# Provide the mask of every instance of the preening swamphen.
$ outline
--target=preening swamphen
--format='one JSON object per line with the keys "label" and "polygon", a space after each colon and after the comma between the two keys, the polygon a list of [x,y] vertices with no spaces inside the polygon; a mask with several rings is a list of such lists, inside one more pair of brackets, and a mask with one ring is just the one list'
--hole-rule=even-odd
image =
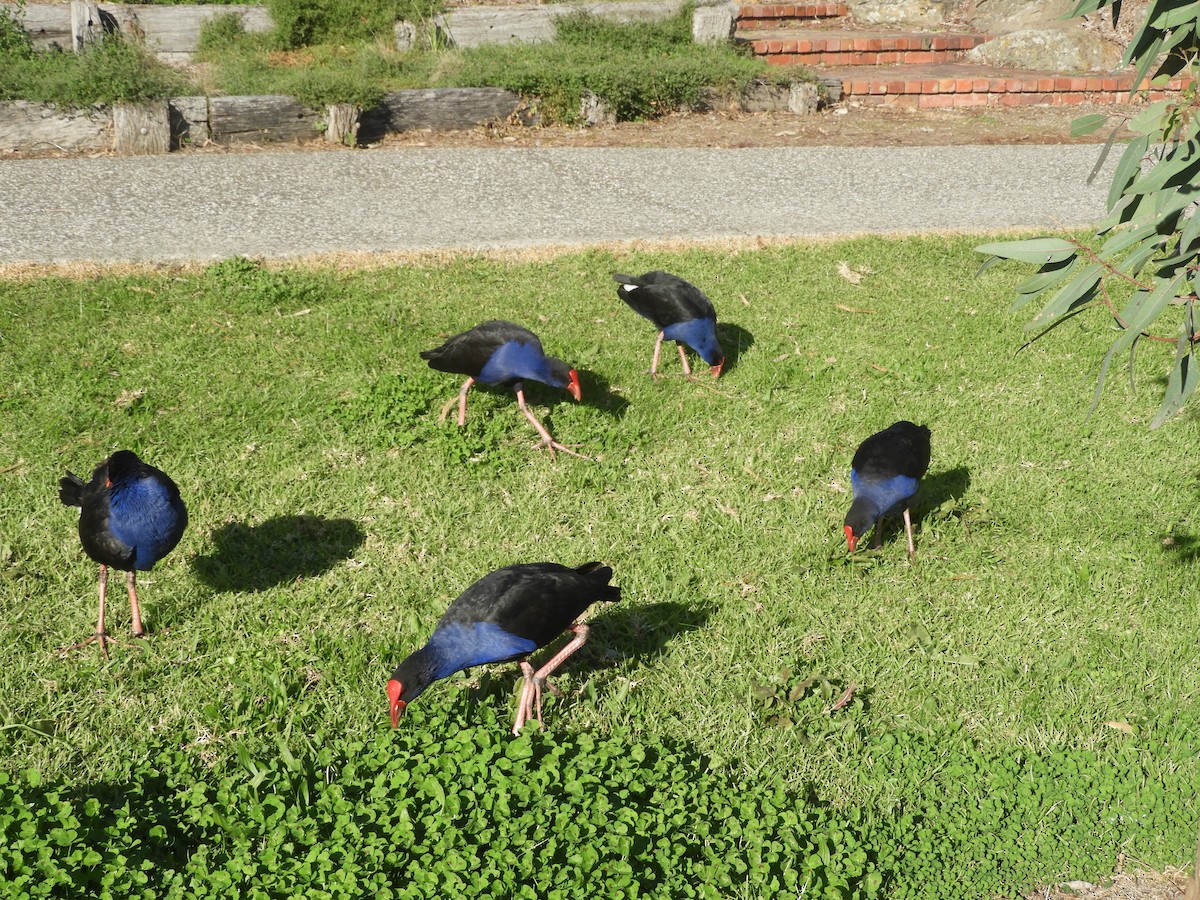
{"label": "preening swamphen", "polygon": [[[512,733],[519,734],[526,721],[534,718],[541,723],[541,692],[548,676],[587,641],[589,626],[574,622],[594,602],[620,600],[620,588],[609,585],[612,569],[594,561],[574,569],[549,562],[511,565],[494,571],[475,582],[453,602],[437,624],[427,644],[398,664],[387,685],[392,725],[397,728],[401,713],[432,683],[471,666],[519,660],[524,680]],[[526,658],[567,630],[575,635],[561,650],[535,671]]]}
{"label": "preening swamphen", "polygon": [[664,339],[676,340],[685,375],[691,374],[683,344],[691,347],[711,366],[714,378],[720,376],[726,358],[716,336],[716,315],[712,303],[704,293],[686,280],[662,271],[650,271],[639,277],[614,273],[613,279],[619,284],[618,295],[635,311],[652,322],[659,330],[651,365],[651,374],[656,378],[661,345]]}
{"label": "preening swamphen", "polygon": [[95,641],[107,658],[107,644],[116,642],[105,631],[107,571],[109,567],[126,571],[133,635],[140,638],[144,633],[136,591],[136,570],[147,571],[177,545],[187,525],[187,512],[175,483],[162,471],[145,463],[132,451],[122,450],[114,453],[96,467],[88,484],[70,471],[59,482],[59,496],[64,505],[81,507],[79,533],[83,549],[89,557],[100,564],[99,585],[99,612],[95,635],[66,649],[77,649]]}
{"label": "preening swamphen", "polygon": [[[420,356],[434,369],[468,376],[459,394],[458,426],[465,425],[467,392],[476,381],[486,384],[510,386],[515,391],[520,409],[542,438],[537,447],[547,446],[552,456],[555,449],[575,455],[580,455],[554,440],[546,429],[528,408],[524,399],[523,380],[530,379],[566,390],[578,402],[581,398],[581,389],[577,372],[563,361],[545,355],[540,341],[534,333],[513,323],[501,320],[485,322],[450,338],[440,347],[421,352]],[[453,405],[452,401],[441,410],[443,420]]]}
{"label": "preening swamphen", "polygon": [[851,482],[854,500],[845,518],[844,529],[850,553],[854,551],[860,539],[873,525],[875,529],[874,546],[881,545],[881,520],[898,509],[902,511],[909,556],[915,553],[909,504],[930,464],[930,428],[902,420],[864,440],[858,448],[852,460]]}

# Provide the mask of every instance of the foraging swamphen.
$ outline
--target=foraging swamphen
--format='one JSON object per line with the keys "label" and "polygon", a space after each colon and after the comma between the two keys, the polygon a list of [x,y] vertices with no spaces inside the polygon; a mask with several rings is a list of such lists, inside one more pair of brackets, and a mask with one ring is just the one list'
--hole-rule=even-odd
{"label": "foraging swamphen", "polygon": [[873,525],[875,529],[874,546],[881,545],[881,519],[901,509],[906,532],[908,553],[911,557],[915,553],[909,504],[930,464],[930,428],[902,420],[864,440],[858,448],[852,460],[851,482],[854,500],[845,518],[844,529],[850,553],[854,551],[860,539]]}
{"label": "foraging swamphen", "polygon": [[134,637],[142,637],[144,632],[136,591],[136,570],[147,571],[177,545],[187,525],[187,512],[176,484],[162,471],[144,462],[132,451],[122,450],[114,453],[96,467],[88,484],[70,471],[59,482],[59,496],[64,505],[81,507],[79,533],[83,549],[89,557],[100,564],[99,585],[99,612],[95,635],[66,649],[77,649],[96,641],[106,659],[108,643],[117,643],[106,633],[105,618],[107,571],[109,567],[126,571]]}
{"label": "foraging swamphen", "polygon": [[[589,626],[574,621],[594,602],[620,600],[620,588],[609,585],[612,569],[594,561],[574,569],[548,562],[511,565],[494,571],[475,582],[452,603],[437,624],[427,644],[398,664],[387,685],[392,725],[397,728],[401,713],[432,683],[471,666],[519,660],[524,680],[512,733],[519,734],[526,721],[534,718],[541,723],[541,690],[549,675],[586,642]],[[575,635],[561,650],[535,671],[526,658],[567,630]]]}
{"label": "foraging swamphen", "polygon": [[618,295],[635,311],[652,322],[659,330],[652,360],[651,375],[656,378],[661,345],[664,339],[676,340],[685,376],[691,373],[683,345],[691,346],[712,368],[712,375],[719,378],[726,358],[716,335],[716,315],[712,303],[702,291],[683,279],[662,271],[650,271],[639,277],[617,274],[612,277],[619,284]]}
{"label": "foraging swamphen", "polygon": [[[555,440],[525,404],[523,381],[527,378],[566,390],[578,402],[581,398],[581,389],[577,372],[561,360],[546,356],[539,339],[532,331],[507,321],[493,319],[450,338],[440,347],[421,352],[420,356],[434,369],[468,376],[459,394],[458,426],[465,425],[467,392],[476,381],[491,385],[511,386],[515,392],[520,410],[543,439],[535,448],[548,447],[552,456],[555,449],[580,456]],[[445,418],[453,404],[453,399],[442,410],[441,419]]]}

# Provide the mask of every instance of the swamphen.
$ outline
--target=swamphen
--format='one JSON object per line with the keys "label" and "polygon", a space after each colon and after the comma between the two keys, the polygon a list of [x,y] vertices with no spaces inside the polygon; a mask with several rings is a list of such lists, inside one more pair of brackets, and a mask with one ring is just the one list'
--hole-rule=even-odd
{"label": "swamphen", "polygon": [[[460,427],[465,424],[467,391],[477,380],[485,384],[511,386],[515,392],[520,409],[543,439],[536,447],[546,446],[552,454],[556,448],[576,456],[580,455],[555,441],[526,405],[523,390],[523,380],[530,379],[567,390],[576,401],[581,400],[581,389],[577,372],[561,360],[546,356],[539,340],[533,332],[507,321],[493,319],[450,338],[440,347],[421,352],[420,356],[434,369],[468,376],[460,392],[458,423]],[[442,410],[443,420],[453,404],[451,400]]]}
{"label": "swamphen", "polygon": [[99,612],[95,635],[66,649],[77,649],[95,641],[107,659],[107,644],[115,642],[105,630],[105,606],[108,567],[126,571],[134,637],[141,637],[144,633],[136,591],[136,570],[147,571],[177,545],[187,525],[187,512],[176,484],[162,471],[145,463],[132,451],[122,450],[114,453],[96,467],[88,484],[69,470],[59,485],[59,496],[64,505],[81,507],[79,534],[85,554],[100,564],[99,585]]}
{"label": "swamphen", "polygon": [[[427,644],[398,664],[387,685],[392,725],[397,728],[400,715],[430,684],[471,666],[518,660],[525,679],[512,732],[517,735],[531,717],[541,723],[541,692],[548,676],[587,641],[588,626],[574,622],[593,602],[620,600],[620,588],[609,585],[612,569],[594,561],[575,569],[547,562],[513,565],[498,569],[478,580],[453,601],[436,626]],[[557,654],[535,671],[526,658],[566,630],[575,635]]]}
{"label": "swamphen", "polygon": [[691,374],[683,344],[691,347],[711,366],[713,377],[719,377],[726,359],[716,335],[716,315],[712,303],[702,291],[683,279],[662,271],[650,271],[639,277],[617,274],[612,277],[619,284],[618,294],[633,310],[654,323],[659,330],[651,365],[651,374],[656,378],[661,345],[664,339],[676,340],[685,375]]}
{"label": "swamphen", "polygon": [[854,499],[845,519],[844,529],[850,553],[854,551],[860,538],[874,525],[875,529],[874,546],[881,545],[881,519],[900,508],[904,520],[909,556],[915,553],[909,504],[930,464],[930,429],[902,420],[866,439],[858,448],[852,460],[851,481]]}

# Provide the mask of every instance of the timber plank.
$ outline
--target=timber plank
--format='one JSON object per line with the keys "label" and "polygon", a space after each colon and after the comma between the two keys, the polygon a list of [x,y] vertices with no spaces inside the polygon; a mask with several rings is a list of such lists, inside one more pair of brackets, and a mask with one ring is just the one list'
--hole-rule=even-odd
{"label": "timber plank", "polygon": [[211,98],[209,126],[213,141],[217,143],[241,143],[245,142],[312,139],[319,135],[319,127],[324,113],[302,105],[292,97],[280,95],[259,96],[224,96]]}
{"label": "timber plank", "polygon": [[388,132],[421,129],[469,129],[488,122],[503,121],[514,115],[520,116],[523,111],[521,98],[517,94],[501,88],[442,88],[398,91],[386,95],[378,106],[363,112],[359,132],[360,140],[367,141],[377,140]]}

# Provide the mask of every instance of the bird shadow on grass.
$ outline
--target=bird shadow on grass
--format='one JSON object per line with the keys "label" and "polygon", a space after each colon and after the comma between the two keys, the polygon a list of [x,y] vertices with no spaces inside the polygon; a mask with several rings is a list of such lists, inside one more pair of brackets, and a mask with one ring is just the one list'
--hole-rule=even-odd
{"label": "bird shadow on grass", "polygon": [[1173,561],[1179,564],[1188,564],[1193,563],[1200,558],[1200,537],[1179,528],[1175,528],[1169,533],[1161,536],[1161,549]]}
{"label": "bird shadow on grass", "polygon": [[971,479],[970,472],[966,467],[959,466],[922,479],[913,512],[915,520],[920,520],[930,513],[948,504],[958,505],[969,487]]}
{"label": "bird shadow on grass", "polygon": [[579,375],[582,397],[581,404],[601,410],[613,418],[619,418],[624,415],[629,405],[625,398],[611,390],[609,379],[593,371],[579,371]]}
{"label": "bird shadow on grass", "polygon": [[273,518],[257,525],[235,522],[225,524],[211,533],[215,549],[212,554],[197,557],[193,563],[197,576],[216,591],[260,591],[303,577],[311,577],[324,573],[339,561],[350,557],[355,549],[363,543],[365,537],[358,523],[348,519],[330,519],[308,515],[292,515]]}
{"label": "bird shadow on grass", "polygon": [[681,633],[697,630],[705,626],[715,608],[710,605],[695,605],[672,601],[664,601],[645,605],[619,604],[588,621],[592,628],[592,639],[581,651],[591,647],[591,653],[584,657],[590,667],[598,669],[613,666],[621,661],[656,657],[665,654],[670,641]]}
{"label": "bird shadow on grass", "polygon": [[725,363],[722,374],[729,372],[737,366],[741,355],[753,345],[755,341],[754,336],[748,331],[740,326],[727,322],[722,322],[717,325],[718,338],[725,353]]}
{"label": "bird shadow on grass", "polygon": [[[669,642],[679,634],[701,628],[705,625],[715,609],[712,605],[700,606],[669,601],[639,606],[620,604],[586,620],[590,628],[589,641],[564,663],[560,672],[575,670],[582,674],[615,667],[624,661],[660,656],[666,653]],[[514,664],[493,668],[490,674],[483,674],[471,694],[473,702],[492,694],[510,695],[521,676],[519,668]],[[536,669],[565,642],[559,639],[533,655],[531,662]]]}

